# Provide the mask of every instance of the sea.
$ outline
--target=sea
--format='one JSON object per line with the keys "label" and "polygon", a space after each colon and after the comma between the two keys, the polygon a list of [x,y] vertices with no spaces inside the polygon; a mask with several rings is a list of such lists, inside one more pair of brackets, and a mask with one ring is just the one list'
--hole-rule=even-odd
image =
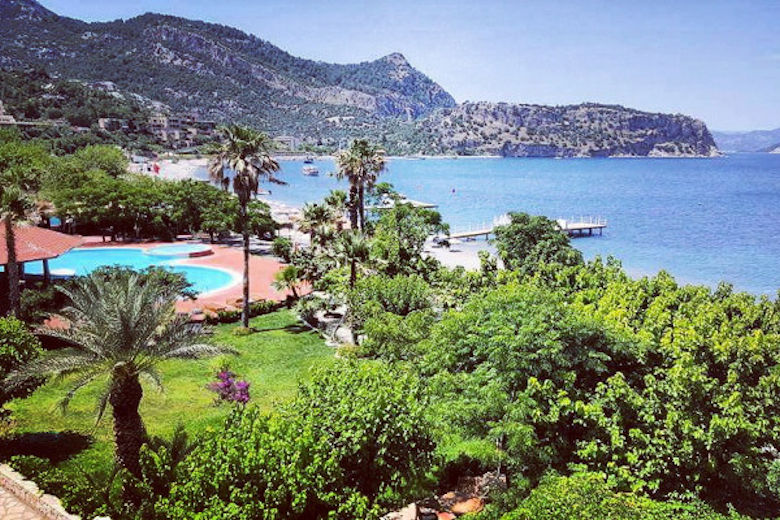
{"label": "sea", "polygon": [[[780,288],[780,154],[730,154],[715,158],[651,158],[549,159],[525,158],[391,159],[380,180],[389,182],[408,198],[435,204],[453,231],[479,228],[512,211],[543,215],[556,219],[602,218],[608,222],[603,234],[572,239],[586,258],[615,256],[632,276],[652,275],[665,269],[680,282],[716,286],[720,280],[729,282],[739,290],[776,297]],[[321,200],[332,189],[347,189],[346,181],[339,182],[330,174],[336,169],[332,160],[318,160],[313,164],[321,170],[318,178],[302,175],[302,161],[282,161],[280,177],[289,184],[264,186],[272,191],[271,198],[293,205]]]}

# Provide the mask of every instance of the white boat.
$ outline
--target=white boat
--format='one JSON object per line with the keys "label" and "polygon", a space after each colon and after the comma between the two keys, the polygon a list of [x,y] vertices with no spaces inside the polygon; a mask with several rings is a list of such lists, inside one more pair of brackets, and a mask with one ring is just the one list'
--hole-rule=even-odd
{"label": "white boat", "polygon": [[318,176],[319,174],[319,170],[316,166],[312,166],[308,165],[302,168],[302,171],[303,175],[308,176]]}

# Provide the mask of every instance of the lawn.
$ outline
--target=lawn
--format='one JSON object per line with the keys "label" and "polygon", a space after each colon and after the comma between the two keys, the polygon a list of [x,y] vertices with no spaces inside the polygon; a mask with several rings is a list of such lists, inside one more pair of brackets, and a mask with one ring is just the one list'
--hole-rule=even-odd
{"label": "lawn", "polygon": [[[302,326],[290,311],[281,311],[252,319],[251,326],[258,331],[248,336],[237,336],[232,333],[236,325],[217,326],[210,341],[233,347],[240,355],[194,361],[168,361],[159,366],[165,388],[162,393],[150,383],[143,382],[144,394],[140,412],[150,435],[169,436],[178,423],[182,423],[192,435],[220,425],[230,406],[214,404],[214,394],[204,387],[213,380],[218,367],[226,361],[232,371],[250,382],[251,404],[267,410],[277,403],[295,395],[299,381],[308,378],[312,368],[330,363],[334,357],[333,352],[317,334]],[[84,468],[93,469],[111,464],[113,453],[112,423],[109,410],[99,425],[95,425],[95,403],[103,385],[94,383],[78,392],[64,415],[57,407],[67,383],[49,383],[39,388],[30,398],[16,400],[8,405],[17,424],[16,433],[51,432],[75,432],[91,439],[91,445],[78,453],[65,464],[76,464]],[[73,447],[62,445],[63,452]]]}

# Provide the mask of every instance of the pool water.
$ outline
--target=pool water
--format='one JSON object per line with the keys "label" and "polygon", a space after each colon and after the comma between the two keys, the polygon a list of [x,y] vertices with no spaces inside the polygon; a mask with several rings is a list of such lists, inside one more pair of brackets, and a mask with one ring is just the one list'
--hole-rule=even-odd
{"label": "pool water", "polygon": [[211,247],[204,244],[179,244],[173,245],[158,246],[145,251],[146,255],[161,256],[182,257],[197,256],[212,252]]}
{"label": "pool water", "polygon": [[[116,265],[140,270],[153,266],[159,266],[184,275],[195,291],[200,294],[222,289],[234,284],[238,281],[237,275],[225,270],[204,266],[184,264],[150,255],[140,248],[77,248],[49,261],[50,270],[55,274],[57,270],[69,271],[76,275],[85,275],[100,267]],[[42,274],[43,270],[42,262],[30,262],[25,264],[25,272],[31,274]]]}

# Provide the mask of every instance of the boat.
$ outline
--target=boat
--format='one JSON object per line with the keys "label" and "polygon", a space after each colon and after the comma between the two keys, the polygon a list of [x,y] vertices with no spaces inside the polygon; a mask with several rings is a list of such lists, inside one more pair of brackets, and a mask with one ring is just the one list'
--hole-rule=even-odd
{"label": "boat", "polygon": [[315,159],[311,156],[306,156],[303,162],[305,163],[303,164],[313,164],[314,160]]}
{"label": "boat", "polygon": [[302,170],[303,175],[308,176],[317,176],[319,175],[319,171],[317,167],[315,166],[304,166]]}

